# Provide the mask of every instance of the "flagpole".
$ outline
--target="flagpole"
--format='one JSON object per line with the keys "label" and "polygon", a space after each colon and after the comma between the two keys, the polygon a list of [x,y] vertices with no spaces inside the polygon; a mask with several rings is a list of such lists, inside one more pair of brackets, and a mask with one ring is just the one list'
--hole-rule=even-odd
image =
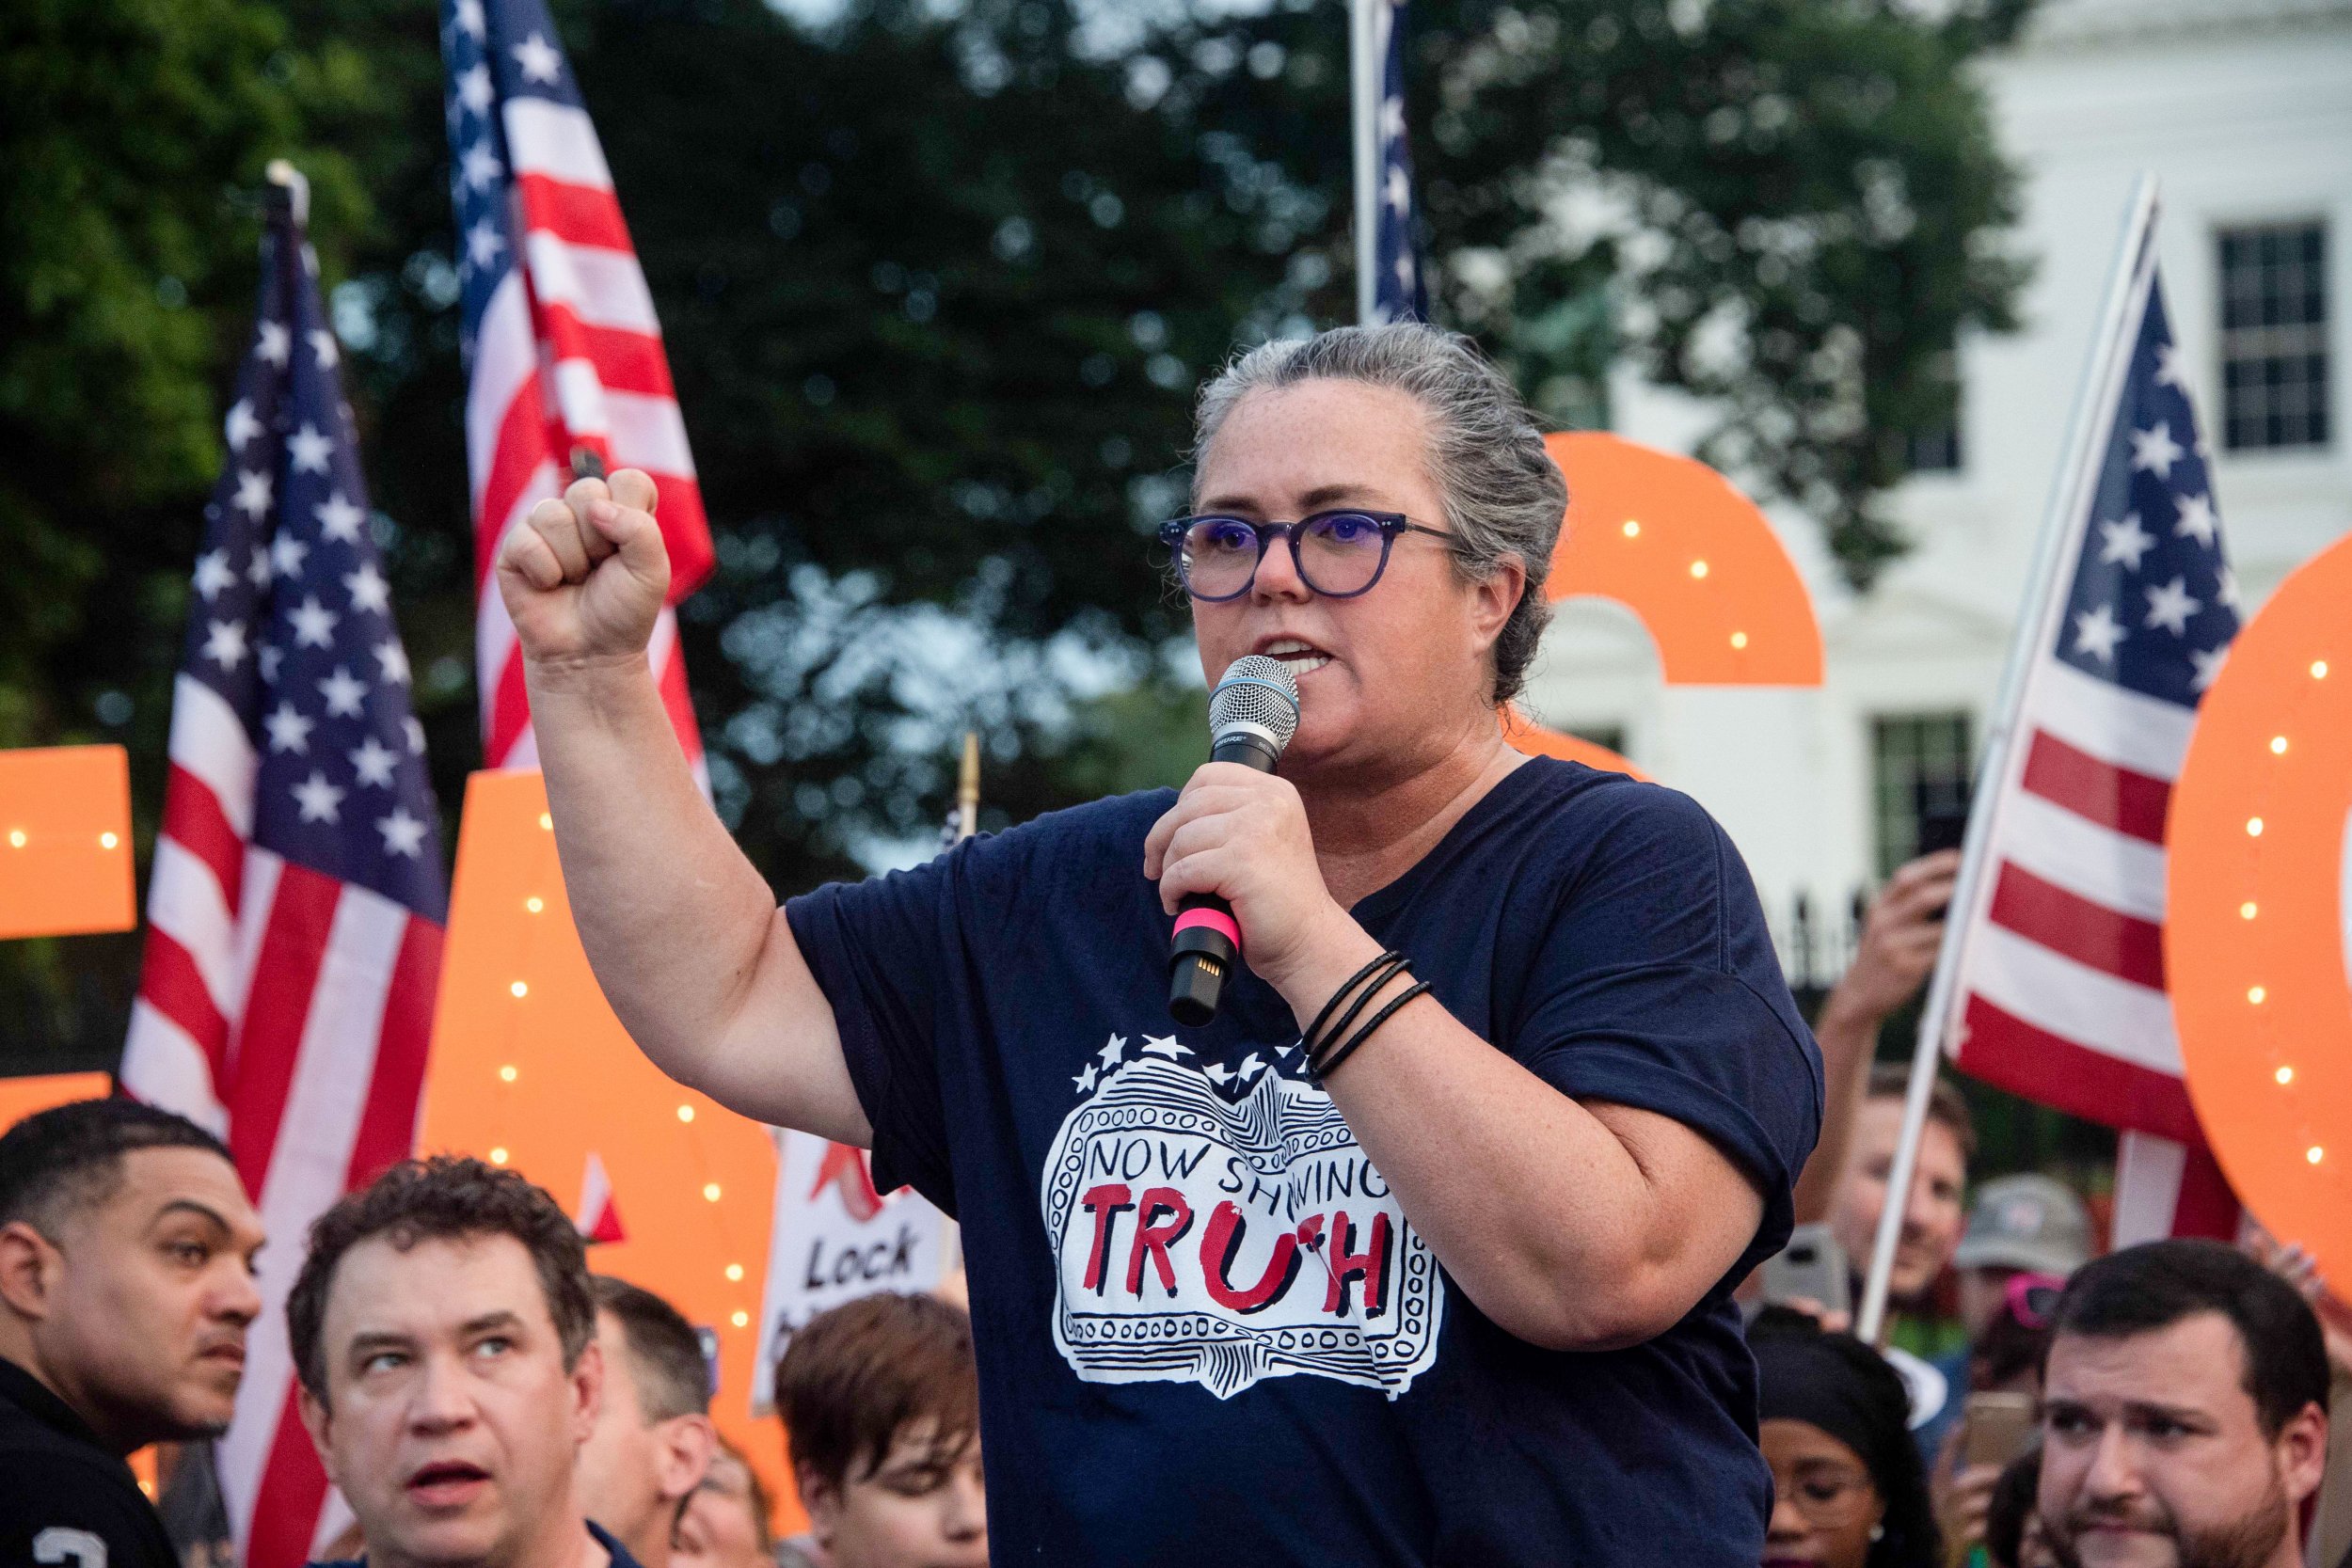
{"label": "flagpole", "polygon": [[289,204],[294,224],[298,227],[307,225],[310,198],[310,185],[307,178],[288,159],[271,159],[265,166],[264,175],[268,182],[284,196]]}
{"label": "flagpole", "polygon": [[2133,302],[2142,290],[2159,203],[2156,178],[2143,171],[2130,199],[2097,331],[2092,341],[2026,589],[2026,607],[2016,625],[1977,772],[1963,854],[1916,1035],[1899,1135],[1854,1330],[1867,1342],[1879,1343],[1884,1322],[1892,1266],[1912,1186],[1957,980],[1959,950],[1982,894],[1994,811],[1984,785],[2000,781],[2007,771],[2026,681],[2037,650],[2048,644],[2065,602],[2056,581],[2069,547],[2078,544],[2100,467],[2121,380],[2128,371],[2132,347]]}
{"label": "flagpole", "polygon": [[[958,779],[955,838],[959,844],[977,833],[980,794],[981,754],[977,730],[967,730],[963,737]],[[943,1230],[942,1281],[951,1278],[964,1267],[960,1221],[948,1218]]]}
{"label": "flagpole", "polygon": [[980,792],[980,751],[977,731],[967,731],[964,736],[959,776],[956,837],[959,842],[974,835],[977,829]]}
{"label": "flagpole", "polygon": [[1359,324],[1372,325],[1376,319],[1379,177],[1377,120],[1381,97],[1374,8],[1389,0],[1349,0],[1349,44],[1354,183],[1354,230],[1358,318]]}

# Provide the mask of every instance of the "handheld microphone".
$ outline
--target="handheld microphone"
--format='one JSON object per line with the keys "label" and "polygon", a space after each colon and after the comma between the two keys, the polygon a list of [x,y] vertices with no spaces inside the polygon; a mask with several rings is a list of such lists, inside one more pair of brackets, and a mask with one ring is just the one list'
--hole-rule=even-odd
{"label": "handheld microphone", "polygon": [[[1299,718],[1297,686],[1289,670],[1278,659],[1253,654],[1234,660],[1211,694],[1209,712],[1214,761],[1237,763],[1270,774],[1296,729]],[[1228,902],[1214,894],[1187,895],[1175,920],[1170,958],[1170,1013],[1178,1022],[1194,1028],[1207,1024],[1218,1010],[1225,983],[1241,958],[1241,932]]]}

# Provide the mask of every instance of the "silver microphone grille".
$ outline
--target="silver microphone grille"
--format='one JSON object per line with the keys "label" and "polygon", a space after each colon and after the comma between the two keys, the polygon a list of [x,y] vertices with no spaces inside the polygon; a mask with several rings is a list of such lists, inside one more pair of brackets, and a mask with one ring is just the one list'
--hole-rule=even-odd
{"label": "silver microphone grille", "polygon": [[1297,687],[1290,670],[1279,659],[1254,654],[1233,660],[1211,694],[1209,719],[1213,746],[1236,730],[1257,730],[1271,741],[1273,751],[1279,754],[1294,736],[1299,720]]}

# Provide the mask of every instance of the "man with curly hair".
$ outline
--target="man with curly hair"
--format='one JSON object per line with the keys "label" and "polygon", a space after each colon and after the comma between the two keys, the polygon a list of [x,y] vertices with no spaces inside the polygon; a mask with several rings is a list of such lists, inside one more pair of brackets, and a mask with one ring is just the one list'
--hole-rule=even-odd
{"label": "man with curly hair", "polygon": [[574,1480],[579,1451],[596,1425],[605,1377],[582,1241],[552,1197],[518,1175],[469,1159],[438,1157],[398,1164],[320,1216],[286,1309],[304,1418],[328,1472],[353,1509],[373,1568],[461,1562],[489,1568],[637,1568],[627,1549],[587,1519]]}

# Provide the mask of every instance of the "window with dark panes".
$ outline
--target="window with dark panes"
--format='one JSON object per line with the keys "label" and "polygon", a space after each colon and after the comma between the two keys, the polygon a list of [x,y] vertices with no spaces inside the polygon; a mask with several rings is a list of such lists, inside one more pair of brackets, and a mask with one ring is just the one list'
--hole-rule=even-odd
{"label": "window with dark panes", "polygon": [[1926,849],[1957,846],[1965,820],[1972,771],[1971,723],[1966,711],[1882,716],[1873,720],[1873,799],[1877,875],[1882,879]]}
{"label": "window with dark panes", "polygon": [[2233,451],[2326,446],[2331,441],[2330,369],[2328,343],[2328,268],[2326,226],[2317,221],[2222,230],[2218,234],[2220,331],[2224,445]]}
{"label": "window with dark panes", "polygon": [[1940,356],[1934,373],[1937,380],[1949,389],[1950,401],[1944,415],[1923,427],[1905,434],[1903,451],[1906,470],[1915,474],[1959,471],[1963,466],[1959,406],[1961,388],[1956,352]]}

